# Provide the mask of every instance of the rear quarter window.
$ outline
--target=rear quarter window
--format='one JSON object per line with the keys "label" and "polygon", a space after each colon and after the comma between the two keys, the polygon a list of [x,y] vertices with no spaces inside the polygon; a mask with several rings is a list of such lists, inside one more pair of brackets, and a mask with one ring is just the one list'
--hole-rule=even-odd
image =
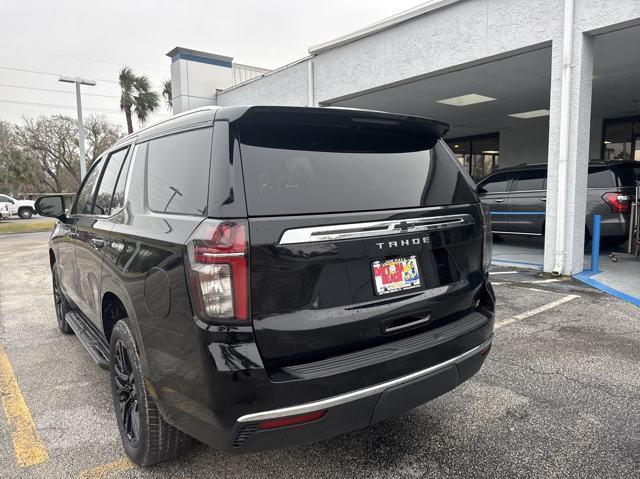
{"label": "rear quarter window", "polygon": [[174,134],[149,141],[147,157],[147,196],[149,207],[154,212],[181,214],[202,216],[206,215],[207,207],[212,133],[212,127],[195,130]]}
{"label": "rear quarter window", "polygon": [[590,168],[588,175],[588,181],[587,188],[609,188],[614,186],[612,173],[610,169],[606,167],[601,168]]}

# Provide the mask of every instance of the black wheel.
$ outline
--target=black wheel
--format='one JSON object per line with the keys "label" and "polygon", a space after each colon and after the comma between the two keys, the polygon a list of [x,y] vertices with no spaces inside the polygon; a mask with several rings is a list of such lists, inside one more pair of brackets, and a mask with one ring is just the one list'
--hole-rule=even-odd
{"label": "black wheel", "polygon": [[147,392],[134,339],[125,319],[117,322],[111,334],[110,345],[111,360],[110,365],[112,393],[118,426],[125,452],[134,463],[144,466],[155,464],[175,457],[186,451],[193,441],[190,437],[166,422],[161,416],[153,399]]}
{"label": "black wheel", "polygon": [[23,208],[18,211],[18,213],[19,217],[23,219],[29,219],[32,217],[33,213],[31,209],[29,208]]}
{"label": "black wheel", "polygon": [[68,304],[61,290],[57,269],[55,263],[52,267],[52,272],[53,292],[55,308],[58,326],[61,332],[65,334],[73,334],[73,331],[65,318],[66,315],[69,310]]}

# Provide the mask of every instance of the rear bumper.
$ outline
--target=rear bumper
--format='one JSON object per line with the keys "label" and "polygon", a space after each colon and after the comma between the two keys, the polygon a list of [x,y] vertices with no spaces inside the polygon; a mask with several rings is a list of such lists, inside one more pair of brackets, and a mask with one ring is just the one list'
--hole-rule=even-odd
{"label": "rear bumper", "polygon": [[[255,343],[250,341],[216,350],[223,343],[208,343],[207,356],[214,358],[215,366],[209,361],[206,369],[190,369],[182,387],[168,387],[157,382],[148,385],[164,418],[184,432],[217,449],[237,454],[290,446],[313,442],[358,429],[415,407],[451,390],[474,375],[481,367],[492,341],[494,297],[490,284],[485,282],[483,300],[478,310],[471,311],[452,322],[381,346],[338,357],[336,362],[325,360],[275,371],[265,369],[261,363]],[[312,422],[273,429],[260,429],[260,423],[315,412],[324,410],[324,416]]]}
{"label": "rear bumper", "polygon": [[[481,344],[455,357],[443,362],[401,377],[365,388],[317,401],[245,415],[239,418],[232,432],[233,441],[228,452],[243,453],[290,446],[324,439],[367,426],[421,405],[451,390],[475,374],[481,367],[490,348],[492,339],[488,339]],[[271,430],[261,430],[259,426],[260,422],[315,412],[326,411],[323,417],[313,422]]]}
{"label": "rear bumper", "polygon": [[[625,237],[629,231],[629,215],[625,213],[618,213],[616,214],[610,214],[602,215],[601,226],[601,237]],[[592,233],[593,222],[592,218],[587,220],[587,227],[591,235]]]}

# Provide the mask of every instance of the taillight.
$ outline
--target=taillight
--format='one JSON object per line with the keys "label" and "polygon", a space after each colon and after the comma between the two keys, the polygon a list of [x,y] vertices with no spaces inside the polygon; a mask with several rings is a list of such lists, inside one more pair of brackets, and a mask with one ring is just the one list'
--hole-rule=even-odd
{"label": "taillight", "polygon": [[608,192],[602,195],[602,199],[610,206],[612,212],[617,213],[628,213],[630,210],[630,199],[629,195],[615,192]]}
{"label": "taillight", "polygon": [[491,228],[491,215],[489,205],[481,204],[483,216],[483,243],[482,248],[483,268],[486,273],[491,265],[492,255],[492,240],[493,240]]}
{"label": "taillight", "polygon": [[248,259],[248,238],[246,222],[236,220],[232,221],[205,220],[192,235],[188,244],[190,285],[193,302],[194,312],[205,321],[245,321],[249,318],[248,311],[249,300],[248,287],[249,272]]}

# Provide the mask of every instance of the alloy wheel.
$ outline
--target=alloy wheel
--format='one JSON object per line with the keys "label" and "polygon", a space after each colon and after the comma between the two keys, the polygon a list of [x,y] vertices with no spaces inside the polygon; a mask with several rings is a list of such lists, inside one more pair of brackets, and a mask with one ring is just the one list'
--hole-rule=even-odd
{"label": "alloy wheel", "polygon": [[57,272],[54,271],[53,276],[53,291],[55,307],[57,320],[59,325],[61,324],[64,319],[64,310],[62,300],[63,302],[62,294],[60,288]]}
{"label": "alloy wheel", "polygon": [[126,435],[128,441],[134,446],[138,444],[140,433],[140,415],[138,395],[133,370],[127,349],[124,343],[120,340],[118,340],[115,347],[114,370],[114,377],[118,397],[119,417],[123,430]]}

